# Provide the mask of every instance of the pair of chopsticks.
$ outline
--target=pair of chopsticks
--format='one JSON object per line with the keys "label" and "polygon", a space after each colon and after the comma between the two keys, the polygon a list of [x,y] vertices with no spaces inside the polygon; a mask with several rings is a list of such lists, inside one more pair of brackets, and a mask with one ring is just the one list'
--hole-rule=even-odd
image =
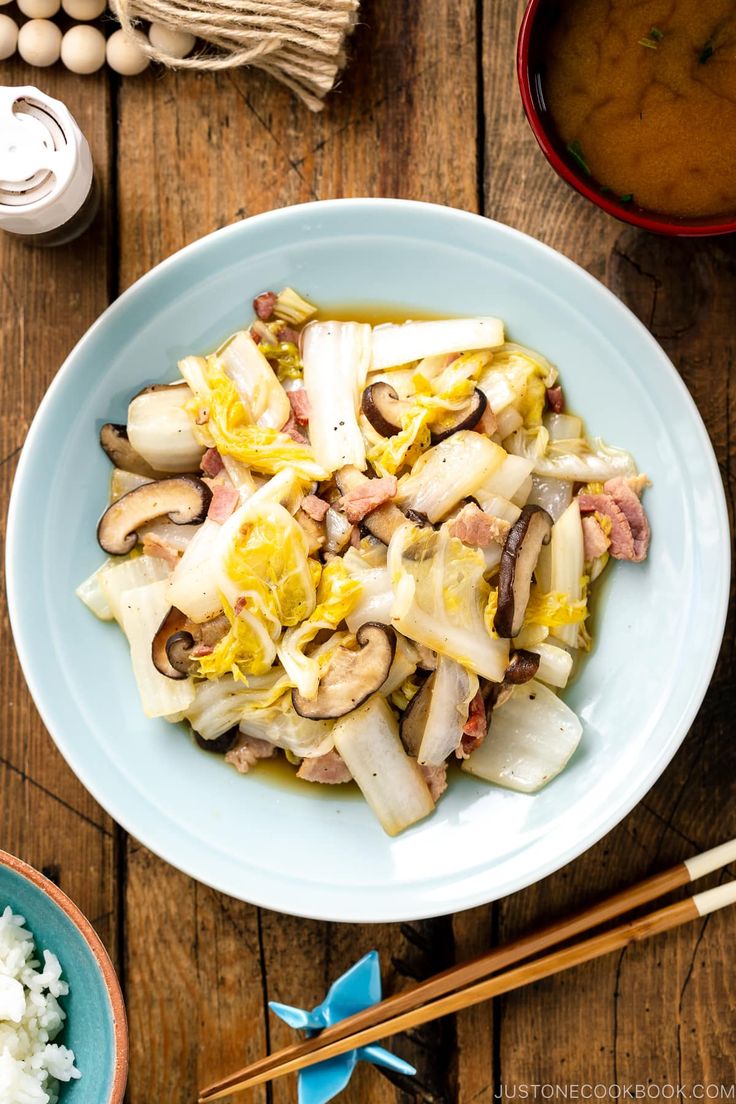
{"label": "pair of chopsticks", "polygon": [[736,839],[672,867],[572,916],[458,966],[449,969],[408,990],[391,997],[322,1031],[319,1035],[275,1052],[201,1090],[198,1104],[220,1099],[415,1027],[566,970],[707,915],[736,902],[736,879],[712,888],[537,958],[537,954],[650,902],[675,889],[695,881],[736,861]]}

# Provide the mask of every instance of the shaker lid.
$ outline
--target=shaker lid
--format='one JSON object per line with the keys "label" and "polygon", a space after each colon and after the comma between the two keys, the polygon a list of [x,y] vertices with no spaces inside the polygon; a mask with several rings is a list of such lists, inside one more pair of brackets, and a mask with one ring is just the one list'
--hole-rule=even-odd
{"label": "shaker lid", "polygon": [[65,105],[32,87],[15,88],[0,87],[0,228],[19,234],[38,234],[57,228],[74,216],[87,198],[92,182],[93,168],[88,144]]}

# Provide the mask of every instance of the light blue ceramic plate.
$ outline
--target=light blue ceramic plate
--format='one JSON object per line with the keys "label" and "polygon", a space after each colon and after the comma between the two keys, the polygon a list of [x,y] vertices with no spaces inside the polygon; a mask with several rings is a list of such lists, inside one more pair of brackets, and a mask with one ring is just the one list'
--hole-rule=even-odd
{"label": "light blue ceramic plate", "polygon": [[56,1041],[74,1050],[76,1066],[83,1076],[61,1087],[60,1104],[122,1104],[126,1083],[128,1060],[128,1035],[121,990],[111,962],[97,934],[80,911],[61,890],[37,871],[13,856],[0,850],[0,914],[9,904],[15,914],[23,916],[33,936],[39,957],[45,949],[57,955],[62,968],[62,976],[71,989],[61,1003],[68,1016],[63,1032]]}
{"label": "light blue ceramic plate", "polygon": [[[450,912],[506,895],[562,866],[604,835],[638,802],[672,759],[705,694],[722,636],[728,595],[729,548],[726,506],[715,458],[696,408],[667,357],[632,314],[593,278],[554,251],[502,225],[447,208],[399,201],[347,200],[300,206],[251,218],[196,242],[143,277],[102,316],[73,351],[48,392],[29,433],[16,477],[8,530],[7,572],[12,624],[26,678],[47,727],[75,772],[104,807],[128,830],[172,864],[227,893],[274,909],[339,921],[389,921]],[[252,294],[289,283],[320,304],[395,302],[433,312],[499,314],[514,339],[539,348],[559,366],[570,405],[607,441],[631,450],[655,484],[646,497],[655,537],[645,566],[615,565],[602,605],[597,646],[567,697],[586,726],[581,748],[566,772],[536,797],[516,795],[464,777],[456,781],[431,818],[395,840],[387,839],[365,805],[328,790],[280,788],[257,772],[246,778],[196,748],[179,728],[142,717],[123,637],[114,627],[97,622],[74,596],[74,588],[101,560],[94,529],[106,500],[109,466],[96,441],[102,421],[124,421],[128,397],[147,383],[173,378],[178,357],[210,350],[248,316]]]}

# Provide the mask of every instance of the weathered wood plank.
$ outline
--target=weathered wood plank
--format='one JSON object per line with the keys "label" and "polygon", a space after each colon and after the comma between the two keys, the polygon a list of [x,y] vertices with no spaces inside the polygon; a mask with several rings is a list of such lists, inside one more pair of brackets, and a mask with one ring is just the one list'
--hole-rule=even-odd
{"label": "weathered wood plank", "polygon": [[[1,771],[0,832],[3,847],[44,870],[67,891],[94,922],[113,955],[116,950],[116,875],[112,824],[65,765],[42,726],[22,678],[10,635],[5,598],[3,547],[2,598],[0,609],[0,693],[4,706],[0,748]],[[38,403],[69,350],[107,304],[109,253],[106,215],[102,211],[94,230],[74,245],[57,249],[31,249],[7,235],[0,235],[0,445],[0,496],[4,518],[17,456]],[[44,90],[67,103],[89,141],[104,190],[109,185],[109,93],[105,75],[82,81],[60,71],[34,75],[21,63],[3,62],[3,81],[11,86],[37,81]]]}
{"label": "weathered wood plank", "polygon": [[[733,244],[729,241],[675,242],[640,233],[605,216],[567,188],[546,164],[524,119],[514,75],[514,41],[523,6],[486,0],[483,25],[488,28],[484,63],[487,148],[484,212],[546,241],[602,279],[638,314],[670,354],[700,407],[718,455],[732,508],[734,448],[728,426],[732,416],[736,338],[731,320],[736,281]],[[727,945],[733,919],[720,916],[575,971],[498,1002],[498,1081],[509,1086],[538,1083],[733,1082],[735,1070],[731,1032],[734,981]],[[600,844],[560,873],[501,904],[500,935],[504,940],[528,928],[736,833],[733,787],[736,758],[729,722],[733,709],[733,630],[730,626],[712,688],[688,739],[667,772],[635,812]]]}
{"label": "weathered wood plank", "polygon": [[[246,72],[215,77],[167,74],[123,83],[119,101],[120,282],[124,287],[159,260],[205,232],[248,214],[313,198],[344,195],[403,195],[477,208],[474,0],[394,4],[385,1],[367,6],[353,45],[355,56],[342,89],[316,118],[260,74]],[[249,1055],[263,1048],[267,1029],[271,1045],[280,1045],[291,1033],[264,1014],[265,997],[318,1002],[330,981],[370,947],[379,947],[390,988],[427,973],[452,954],[452,936],[448,922],[399,928],[338,928],[255,911],[193,886],[141,850],[130,851],[127,884],[127,980],[132,1026],[131,1104],[157,1094],[190,1098],[196,1085]],[[143,1071],[151,1021],[147,1006],[152,965],[144,931],[131,918],[152,910],[152,899],[168,918],[181,911],[185,919],[185,941],[197,973],[196,1014],[183,1033],[187,1044],[173,1051],[165,1075]],[[361,1070],[345,1099],[386,1104],[401,1099],[450,1100],[447,1070],[453,1045],[452,1025],[441,1025],[397,1047],[420,1067],[419,1088],[408,1097],[373,1070]],[[219,977],[215,966],[236,942],[234,926],[248,933],[242,959],[242,984],[219,1016],[212,1004]],[[182,974],[161,977],[161,1015],[180,1021]],[[156,920],[157,954],[163,956],[180,935]],[[293,1085],[278,1083],[270,1092],[274,1103],[293,1099]],[[218,949],[204,950],[203,932],[213,933]],[[206,1044],[217,1033],[217,1055]],[[254,945],[254,933],[260,934],[261,951]],[[253,1030],[244,1040],[245,1023]]]}

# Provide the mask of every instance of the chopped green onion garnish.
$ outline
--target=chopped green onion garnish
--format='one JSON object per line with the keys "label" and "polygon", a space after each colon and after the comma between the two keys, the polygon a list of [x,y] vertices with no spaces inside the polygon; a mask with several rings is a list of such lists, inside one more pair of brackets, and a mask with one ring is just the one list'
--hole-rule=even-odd
{"label": "chopped green onion garnish", "polygon": [[590,169],[584,157],[580,143],[577,139],[567,145],[567,151],[586,175],[591,175]]}
{"label": "chopped green onion garnish", "polygon": [[620,196],[618,200],[622,203],[627,203],[632,201],[633,197],[633,193],[629,193]]}
{"label": "chopped green onion garnish", "polygon": [[657,44],[663,39],[664,35],[660,29],[656,27],[651,27],[648,35],[638,40],[638,44],[650,49],[657,49]]}

